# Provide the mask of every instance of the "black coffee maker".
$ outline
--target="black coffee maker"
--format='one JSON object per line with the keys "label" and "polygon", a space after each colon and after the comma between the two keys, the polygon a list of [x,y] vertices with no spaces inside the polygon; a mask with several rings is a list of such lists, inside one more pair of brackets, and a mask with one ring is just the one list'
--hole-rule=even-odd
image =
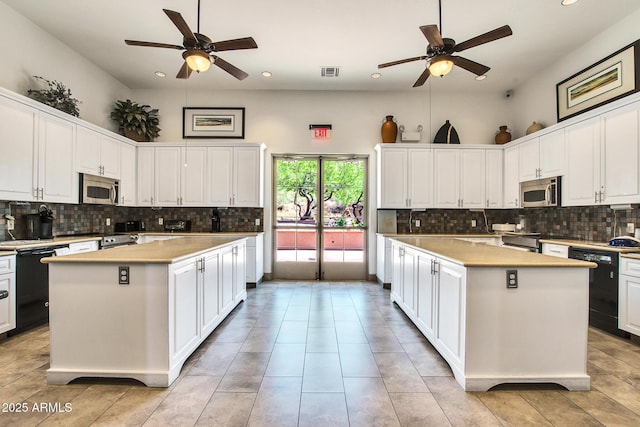
{"label": "black coffee maker", "polygon": [[219,213],[217,209],[213,209],[212,211],[211,226],[211,232],[220,232],[221,230],[221,226]]}
{"label": "black coffee maker", "polygon": [[26,239],[52,239],[53,237],[52,227],[54,218],[53,213],[45,204],[41,205],[37,214],[32,214],[26,215]]}

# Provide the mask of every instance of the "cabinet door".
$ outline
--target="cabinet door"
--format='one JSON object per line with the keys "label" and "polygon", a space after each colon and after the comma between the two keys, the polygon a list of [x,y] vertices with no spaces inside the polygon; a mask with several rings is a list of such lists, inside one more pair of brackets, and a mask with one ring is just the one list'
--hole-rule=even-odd
{"label": "cabinet door", "polygon": [[402,292],[402,280],[403,262],[404,248],[400,245],[394,242],[393,242],[391,246],[392,261],[391,268],[391,292],[392,296],[398,301],[403,301]]}
{"label": "cabinet door", "polygon": [[410,249],[405,248],[404,253],[402,267],[402,279],[401,283],[403,288],[402,292],[404,305],[411,315],[414,315],[416,310],[415,303],[415,268],[418,258],[418,253]]}
{"label": "cabinet door", "polygon": [[181,205],[188,206],[206,206],[206,184],[208,184],[206,179],[207,159],[207,147],[186,147],[183,153],[184,166],[182,167],[181,188]]}
{"label": "cabinet door", "polygon": [[624,203],[638,203],[640,199],[640,170],[639,129],[638,106],[633,106],[616,110],[602,116],[603,136],[602,146],[601,181],[604,188],[603,203],[609,204]]}
{"label": "cabinet door", "polygon": [[465,269],[459,266],[441,259],[437,259],[437,308],[436,339],[442,351],[445,351],[457,361],[461,361],[463,350],[463,336],[465,305]]}
{"label": "cabinet door", "polygon": [[553,132],[540,136],[539,143],[540,178],[560,176],[565,174],[565,144],[564,129],[560,129]]}
{"label": "cabinet door", "polygon": [[486,169],[485,150],[461,150],[460,153],[460,193],[461,207],[470,208],[484,208],[486,203],[485,179]]}
{"label": "cabinet door", "polygon": [[0,147],[2,154],[0,158],[0,200],[30,201],[36,199],[37,176],[34,172],[34,160],[37,165],[37,140],[35,131],[37,120],[37,112],[33,109],[22,104],[0,97]]}
{"label": "cabinet door", "polygon": [[[0,334],[16,328],[16,316],[15,309],[16,305],[15,294],[15,276],[13,272],[9,273],[0,274],[0,291],[4,290],[9,292],[8,297],[0,300]],[[14,263],[13,258],[15,257],[0,257],[0,263]]]}
{"label": "cabinet door", "polygon": [[563,206],[578,206],[593,205],[598,203],[598,192],[603,191],[600,187],[600,133],[599,118],[594,118],[569,126],[565,130],[566,144],[567,172],[562,182],[562,196],[561,201]]}
{"label": "cabinet door", "polygon": [[377,181],[378,185],[378,208],[387,208],[391,209],[398,208],[407,208],[408,203],[407,186],[407,153],[406,149],[380,149],[378,153],[378,177]]}
{"label": "cabinet door", "polygon": [[459,150],[451,149],[434,149],[434,169],[435,197],[434,204],[436,208],[460,208],[460,184],[459,161]]}
{"label": "cabinet door", "polygon": [[233,206],[244,207],[262,207],[262,173],[263,169],[261,163],[262,158],[260,147],[247,147],[245,148],[234,148],[233,167],[233,192],[232,196]]}
{"label": "cabinet door", "polygon": [[503,150],[488,150],[486,153],[486,164],[485,177],[485,194],[486,200],[485,207],[495,209],[502,208],[503,188]]}
{"label": "cabinet door", "polygon": [[635,335],[640,335],[640,278],[626,275],[620,275],[620,289],[619,324],[619,328]]}
{"label": "cabinet door", "polygon": [[220,258],[219,251],[214,252],[206,255],[201,260],[203,271],[201,275],[202,281],[202,295],[201,299],[202,315],[202,323],[201,328],[203,338],[210,334],[218,323],[220,316],[219,295],[220,277],[219,266]]}
{"label": "cabinet door", "polygon": [[232,191],[232,180],[233,148],[229,147],[208,147],[207,152],[208,164],[213,166],[207,169],[207,186],[207,201],[208,205],[218,207],[227,207],[231,205]]}
{"label": "cabinet door", "polygon": [[186,357],[197,344],[200,336],[199,322],[198,297],[198,272],[195,258],[177,264],[172,267],[172,279],[170,283],[169,307],[170,313],[169,319],[172,324],[172,332],[170,339],[171,346],[170,350],[171,354],[171,360],[181,359],[182,357]]}
{"label": "cabinet door", "polygon": [[234,302],[237,303],[241,300],[246,299],[246,265],[247,257],[246,244],[243,242],[233,247],[234,257]]}
{"label": "cabinet door", "polygon": [[123,143],[120,149],[120,179],[119,190],[120,204],[123,206],[136,206],[136,147]]}
{"label": "cabinet door", "polygon": [[505,148],[504,153],[504,172],[503,195],[503,208],[520,208],[519,171],[519,146],[511,147]]}
{"label": "cabinet door", "polygon": [[154,182],[155,176],[155,149],[152,147],[137,147],[137,206],[154,206],[155,188]]}
{"label": "cabinet door", "polygon": [[221,315],[225,315],[230,311],[233,306],[234,300],[234,259],[235,255],[232,246],[227,246],[221,250],[220,254],[221,258],[221,275],[220,298],[220,311]]}
{"label": "cabinet door", "polygon": [[120,153],[121,145],[126,145],[105,135],[101,135],[100,142],[100,155],[102,171],[102,175],[110,178],[119,179],[121,178],[120,162]]}
{"label": "cabinet door", "polygon": [[434,299],[435,295],[434,280],[434,276],[432,270],[432,263],[434,258],[421,253],[418,258],[416,284],[417,296],[416,313],[418,321],[422,331],[429,340],[434,339],[434,326],[435,322],[434,313]]}
{"label": "cabinet door", "polygon": [[520,167],[519,172],[520,182],[539,179],[538,171],[540,162],[539,153],[539,138],[535,138],[519,145],[519,161]]}
{"label": "cabinet door", "polygon": [[154,175],[155,179],[155,199],[154,204],[157,206],[177,206],[180,202],[180,181],[182,165],[181,160],[181,147],[155,147],[155,170]]}
{"label": "cabinet door", "polygon": [[86,173],[96,175],[101,175],[100,150],[100,141],[99,134],[96,132],[81,126],[77,126],[77,133],[76,156],[76,170],[81,173]]}
{"label": "cabinet door", "polygon": [[[408,207],[415,208],[429,208],[433,206],[433,150],[429,149],[407,149],[408,176],[407,179],[408,190],[407,195],[408,203]],[[398,172],[402,173],[404,169],[398,168]]]}
{"label": "cabinet door", "polygon": [[76,126],[70,122],[41,112],[39,118],[39,137],[38,150],[39,154],[38,171],[38,178],[39,186],[42,190],[42,200],[47,202],[70,203],[78,203],[78,178],[74,168],[75,156],[75,142]]}

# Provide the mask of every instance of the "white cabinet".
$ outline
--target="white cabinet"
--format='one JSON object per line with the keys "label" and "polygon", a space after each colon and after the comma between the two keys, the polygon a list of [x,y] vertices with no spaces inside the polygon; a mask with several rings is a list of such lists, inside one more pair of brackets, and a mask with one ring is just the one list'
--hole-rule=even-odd
{"label": "white cabinet", "polygon": [[594,205],[600,202],[598,196],[601,192],[600,181],[600,123],[599,118],[593,118],[569,126],[565,129],[567,164],[567,172],[562,182],[562,206]]}
{"label": "white cabinet", "polygon": [[155,153],[154,176],[154,205],[159,206],[176,206],[180,205],[181,192],[180,187],[181,169],[182,171],[181,157],[182,147],[155,147]]}
{"label": "white cabinet", "polygon": [[15,329],[16,325],[15,272],[15,255],[0,255],[0,334]]}
{"label": "white cabinet", "polygon": [[186,358],[196,346],[200,337],[200,326],[198,316],[200,309],[199,304],[199,286],[201,282],[200,259],[190,258],[171,267],[171,276],[169,288],[169,303],[170,311],[169,318],[173,331],[170,335],[170,360],[180,360]]}
{"label": "white cabinet", "polygon": [[100,176],[104,176],[116,179],[120,179],[120,142],[106,135],[94,130],[81,126],[77,126],[76,163],[76,171]]}
{"label": "white cabinet", "polygon": [[137,147],[137,206],[154,206],[155,188],[154,182],[155,164],[155,149],[152,147]]}
{"label": "white cabinet", "polygon": [[640,260],[629,258],[622,256],[621,258],[619,286],[619,317],[618,328],[640,336]]}
{"label": "white cabinet", "polygon": [[137,160],[136,151],[136,146],[123,143],[120,147],[120,172],[119,195],[119,204],[122,206],[136,206],[136,201],[137,174],[136,171]]}
{"label": "white cabinet", "polygon": [[60,203],[78,203],[78,179],[74,171],[75,148],[74,144],[76,132],[75,124],[44,112],[39,112],[38,127],[39,131],[38,140],[38,159],[37,166],[34,170],[34,176],[37,176],[36,195],[36,200]]}
{"label": "white cabinet", "polygon": [[466,298],[466,273],[465,268],[446,260],[437,258],[434,262],[434,274],[436,278],[436,295],[435,308],[436,320],[435,339],[438,345],[438,350],[443,353],[446,359],[456,362],[452,363],[459,366],[463,364],[462,357],[464,353],[464,314],[466,310],[465,304]]}
{"label": "white cabinet", "polygon": [[504,150],[504,163],[503,206],[505,208],[520,208],[519,172],[519,145],[507,147]]}
{"label": "white cabinet", "polygon": [[524,142],[520,144],[519,154],[520,158],[520,182],[563,175],[565,172],[565,148],[564,129],[561,128]]}
{"label": "white cabinet", "polygon": [[378,195],[377,200],[378,208],[427,208],[433,206],[433,150],[429,148],[412,148],[404,147],[398,144],[392,144],[395,146],[376,146],[377,156],[377,184]]}
{"label": "white cabinet", "polygon": [[503,204],[503,150],[487,150],[486,155],[485,186],[485,192],[486,202],[485,207],[492,209],[502,208]]}
{"label": "white cabinet", "polygon": [[264,146],[258,145],[243,147],[207,147],[207,154],[208,164],[213,166],[208,168],[205,176],[206,184],[206,198],[207,206],[224,207],[236,206],[241,207],[263,207],[263,183]]}
{"label": "white cabinet", "polygon": [[569,245],[563,245],[543,242],[542,245],[542,254],[547,255],[553,256],[561,258],[568,258]]}
{"label": "white cabinet", "polygon": [[484,208],[487,202],[485,185],[486,181],[486,161],[484,149],[434,149],[434,166],[435,200],[434,204],[436,208]]}
{"label": "white cabinet", "polygon": [[387,287],[391,283],[392,271],[392,256],[390,239],[379,233],[376,236],[376,275],[379,285],[380,283],[383,287]]}
{"label": "white cabinet", "polygon": [[96,240],[92,241],[87,241],[71,243],[69,245],[69,254],[74,254],[86,252],[91,252],[99,250],[99,242]]}

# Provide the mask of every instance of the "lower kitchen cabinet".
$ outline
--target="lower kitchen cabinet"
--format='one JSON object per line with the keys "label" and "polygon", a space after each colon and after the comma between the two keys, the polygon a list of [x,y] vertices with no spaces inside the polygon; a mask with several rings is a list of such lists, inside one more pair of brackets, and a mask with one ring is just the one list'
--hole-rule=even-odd
{"label": "lower kitchen cabinet", "polygon": [[546,255],[555,256],[561,258],[568,258],[569,249],[569,245],[564,245],[549,243],[542,243],[542,254]]}
{"label": "lower kitchen cabinet", "polygon": [[640,259],[636,258],[630,258],[621,255],[619,287],[619,311],[618,328],[640,337]]}
{"label": "lower kitchen cabinet", "polygon": [[15,269],[15,255],[2,255],[0,252],[0,334],[15,329],[16,324]]}

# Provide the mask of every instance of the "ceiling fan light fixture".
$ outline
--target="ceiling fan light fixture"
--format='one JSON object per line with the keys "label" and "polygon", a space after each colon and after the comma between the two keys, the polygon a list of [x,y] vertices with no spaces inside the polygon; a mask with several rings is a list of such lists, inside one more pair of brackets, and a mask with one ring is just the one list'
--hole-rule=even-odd
{"label": "ceiling fan light fixture", "polygon": [[564,6],[569,6],[574,4],[578,2],[578,0],[561,0],[561,5]]}
{"label": "ceiling fan light fixture", "polygon": [[430,61],[428,66],[429,72],[433,75],[442,77],[450,72],[455,64],[451,60],[448,55],[438,57],[434,58]]}
{"label": "ceiling fan light fixture", "polygon": [[487,76],[486,74],[481,74],[483,75],[479,75],[474,78],[478,81],[480,81],[484,80],[488,77]]}
{"label": "ceiling fan light fixture", "polygon": [[184,52],[183,56],[186,62],[190,69],[197,72],[202,72],[206,71],[210,68],[211,64],[211,60],[208,54],[201,50],[197,49],[192,49]]}

